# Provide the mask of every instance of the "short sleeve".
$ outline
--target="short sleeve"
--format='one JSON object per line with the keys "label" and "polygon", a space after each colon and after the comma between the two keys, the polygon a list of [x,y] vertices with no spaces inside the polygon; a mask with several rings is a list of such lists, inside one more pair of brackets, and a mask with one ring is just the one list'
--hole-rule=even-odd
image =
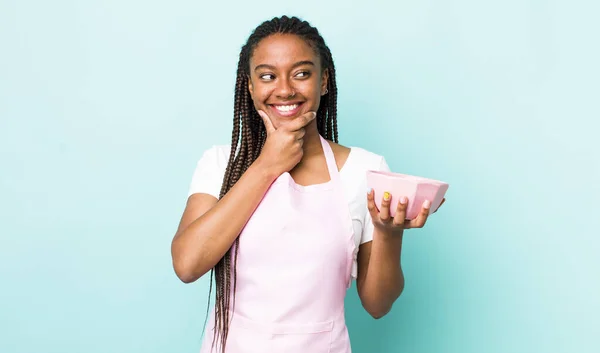
{"label": "short sleeve", "polygon": [[193,174],[188,193],[188,197],[196,193],[203,193],[211,195],[218,199],[219,197],[223,179],[228,160],[229,149],[225,146],[214,146],[204,152],[202,156],[197,163],[196,167]]}
{"label": "short sleeve", "polygon": [[[366,243],[367,242],[372,241],[373,237],[374,228],[370,214],[367,208],[365,213],[365,217],[363,222],[363,226],[360,244]],[[379,171],[390,172],[390,169],[384,157],[381,157],[381,161],[379,167]]]}

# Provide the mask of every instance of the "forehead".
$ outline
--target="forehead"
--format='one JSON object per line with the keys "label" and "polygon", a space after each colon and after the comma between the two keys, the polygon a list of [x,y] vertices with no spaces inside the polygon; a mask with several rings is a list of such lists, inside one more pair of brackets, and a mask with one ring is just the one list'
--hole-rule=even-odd
{"label": "forehead", "polygon": [[292,65],[297,62],[307,60],[313,61],[315,65],[319,65],[319,58],[314,49],[303,39],[297,35],[289,34],[273,34],[260,41],[254,50],[250,60],[251,69],[258,65],[266,64],[278,67],[283,66]]}

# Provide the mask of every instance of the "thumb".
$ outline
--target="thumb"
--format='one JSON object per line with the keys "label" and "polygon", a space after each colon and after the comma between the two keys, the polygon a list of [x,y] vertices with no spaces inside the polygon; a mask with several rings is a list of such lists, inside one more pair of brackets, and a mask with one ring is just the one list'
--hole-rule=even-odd
{"label": "thumb", "polygon": [[262,119],[264,123],[266,130],[267,134],[270,134],[276,130],[273,125],[272,122],[268,116],[264,111],[260,110],[257,110],[258,113]]}

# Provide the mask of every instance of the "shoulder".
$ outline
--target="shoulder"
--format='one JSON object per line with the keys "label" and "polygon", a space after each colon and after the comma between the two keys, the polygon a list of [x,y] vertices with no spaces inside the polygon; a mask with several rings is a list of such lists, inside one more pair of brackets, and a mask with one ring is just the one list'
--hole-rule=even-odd
{"label": "shoulder", "polygon": [[202,193],[209,194],[218,199],[223,177],[228,163],[230,149],[230,145],[214,145],[202,152],[197,162],[188,191],[188,197],[195,193]]}
{"label": "shoulder", "polygon": [[371,170],[380,171],[391,171],[384,156],[364,148],[352,146],[354,147],[349,148],[349,154],[346,162],[340,172],[341,178],[344,184],[350,200],[357,198],[362,199],[364,195],[363,191],[365,191],[367,187],[367,172]]}
{"label": "shoulder", "polygon": [[207,149],[202,152],[198,161],[198,164],[209,168],[221,169],[225,169],[228,163],[231,145],[214,145]]}
{"label": "shoulder", "polygon": [[344,169],[351,173],[362,172],[369,170],[385,170],[389,169],[387,162],[384,156],[364,148],[354,146],[350,147],[346,147],[338,144],[340,150],[345,152],[347,156],[346,164],[344,165]]}
{"label": "shoulder", "polygon": [[[391,171],[384,156],[360,147],[350,147],[350,152],[347,160],[340,172],[340,177],[344,185],[349,203],[356,203],[363,212],[362,206],[366,200],[365,193],[367,189],[367,175],[368,171]],[[366,211],[366,204],[364,208]]]}
{"label": "shoulder", "polygon": [[346,155],[350,152],[351,148],[347,147],[329,140],[327,140],[331,147],[333,152],[337,155],[338,154],[344,155],[345,153]]}
{"label": "shoulder", "polygon": [[329,141],[337,160],[345,161],[343,169],[351,170],[360,169],[371,169],[378,170],[383,167],[385,170],[387,164],[383,156],[363,148],[351,146],[353,147],[344,146],[340,144]]}

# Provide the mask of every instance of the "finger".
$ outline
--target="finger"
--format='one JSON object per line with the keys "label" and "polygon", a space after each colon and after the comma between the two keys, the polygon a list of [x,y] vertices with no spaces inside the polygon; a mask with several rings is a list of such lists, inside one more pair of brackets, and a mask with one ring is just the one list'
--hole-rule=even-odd
{"label": "finger", "polygon": [[427,219],[430,212],[431,202],[427,199],[423,204],[422,208],[418,216],[410,222],[410,228],[422,228],[425,224]]}
{"label": "finger", "polygon": [[394,226],[402,226],[405,224],[406,212],[407,208],[408,200],[406,196],[404,196],[399,200],[395,216],[393,222]]}
{"label": "finger", "polygon": [[445,202],[445,198],[443,198],[440,204],[436,209],[436,210],[432,212],[433,213],[437,212],[438,209],[439,211],[439,209],[443,204]]}
{"label": "finger", "polygon": [[390,213],[390,206],[392,195],[388,192],[384,192],[383,197],[381,209],[379,216],[381,221],[384,223],[388,223],[388,222],[392,221]]}
{"label": "finger", "polygon": [[266,128],[267,136],[274,132],[276,130],[272,123],[271,119],[268,116],[264,111],[260,110],[257,110],[258,113],[262,119]]}
{"label": "finger", "polygon": [[371,188],[367,194],[367,206],[372,220],[376,220],[379,216],[379,213],[376,206],[374,198],[374,192]]}
{"label": "finger", "polygon": [[291,131],[295,131],[299,130],[303,128],[313,121],[316,117],[316,113],[314,112],[309,112],[307,113],[299,116],[295,118],[288,123],[285,124],[287,130]]}
{"label": "finger", "polygon": [[297,140],[301,140],[305,135],[305,130],[306,129],[302,128],[298,130],[297,130],[294,135],[296,139]]}

